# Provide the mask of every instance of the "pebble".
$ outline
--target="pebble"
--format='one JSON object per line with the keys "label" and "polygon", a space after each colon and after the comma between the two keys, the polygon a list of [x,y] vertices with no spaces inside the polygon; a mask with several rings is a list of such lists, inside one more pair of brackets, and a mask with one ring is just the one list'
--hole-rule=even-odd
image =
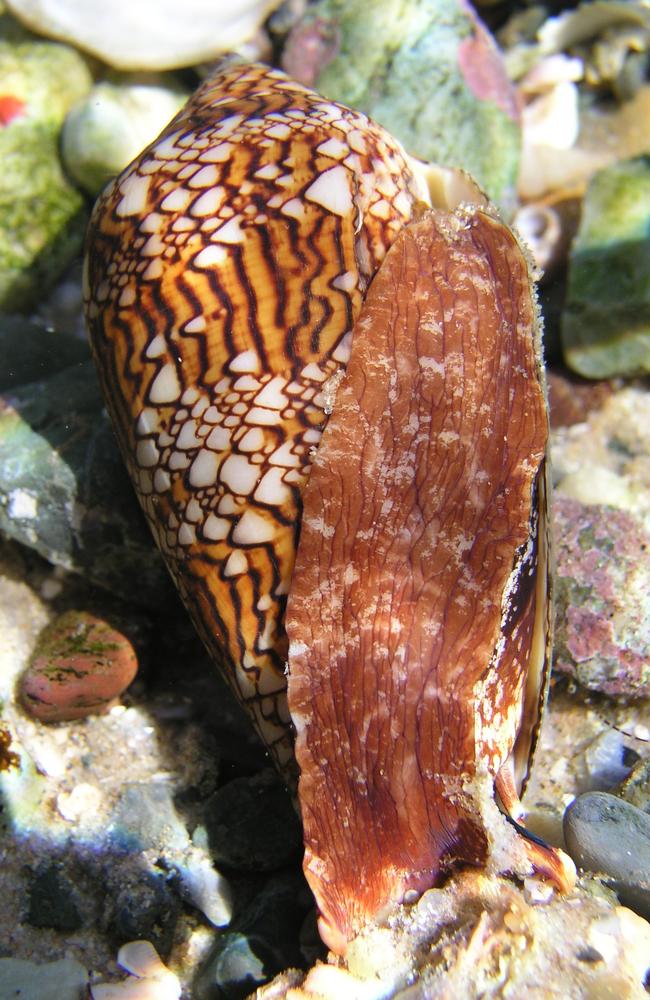
{"label": "pebble", "polygon": [[200,970],[194,984],[194,1000],[241,1000],[252,993],[278,971],[267,947],[257,936],[249,936],[240,932],[228,931],[218,938],[212,951]]}
{"label": "pebble", "polygon": [[564,828],[566,846],[575,863],[586,870],[603,874],[622,902],[646,918],[650,918],[650,816],[633,805],[605,792],[589,792],[577,797],[565,813]]}
{"label": "pebble", "polygon": [[219,789],[207,804],[205,819],[211,852],[217,863],[229,868],[246,871],[272,871],[290,863],[298,857],[302,848],[302,833],[299,821],[286,788],[274,772],[268,770],[254,776],[234,779]]}
{"label": "pebble", "polygon": [[207,852],[193,845],[174,866],[179,880],[179,890],[183,898],[201,911],[213,925],[219,927],[227,925],[232,920],[233,900],[230,883],[215,869]]}
{"label": "pebble", "polygon": [[56,804],[59,814],[70,823],[77,823],[89,814],[98,812],[102,803],[102,793],[98,787],[89,783],[81,782],[69,792],[62,792],[57,796]]}
{"label": "pebble", "polygon": [[180,895],[203,913],[214,926],[222,926],[230,922],[232,914],[232,895],[229,881],[215,869],[207,849],[191,842],[188,831],[174,804],[174,789],[166,783],[125,784],[108,829],[109,839],[113,848],[134,855],[148,851],[156,851],[160,856],[160,864],[173,875]]}
{"label": "pebble", "polygon": [[119,950],[117,958],[118,965],[131,974],[129,978],[118,982],[91,984],[90,991],[91,1000],[181,1000],[181,986],[178,977],[163,964],[156,950],[149,940],[138,940],[125,943]]}
{"label": "pebble", "polygon": [[174,789],[166,783],[129,783],[124,785],[110,823],[108,831],[110,842],[121,850],[132,853],[150,850],[173,852],[184,850],[188,843],[188,833],[184,823],[175,808],[173,799]]}
{"label": "pebble", "polygon": [[115,78],[97,83],[86,97],[75,105],[65,120],[61,140],[62,157],[68,173],[94,198],[109,180],[123,170],[159,133],[184,104],[190,94],[170,78],[151,74],[144,79],[140,76]]}
{"label": "pebble", "polygon": [[53,962],[41,964],[27,960],[6,957],[0,959],[0,1000],[79,1000],[88,983],[88,972],[80,962],[67,958]]}
{"label": "pebble", "polygon": [[617,728],[609,728],[602,732],[585,747],[577,757],[574,763],[580,791],[609,791],[622,782],[628,775],[639,758],[638,754],[626,744],[623,734]]}
{"label": "pebble", "polygon": [[20,682],[20,697],[28,713],[40,721],[57,722],[76,719],[105,712],[135,678],[138,665],[135,651],[128,638],[110,623],[88,612],[71,610],[54,619],[40,634],[31,661]]}
{"label": "pebble", "polygon": [[[287,968],[303,967],[306,960],[298,945],[300,932],[307,912],[313,908],[313,899],[300,871],[287,871],[270,876],[263,887],[248,903],[234,921],[231,928],[219,937],[201,966],[195,985],[195,1000],[213,1000],[218,997],[227,1000],[239,1000],[274,975]],[[317,957],[323,955],[322,946]]]}
{"label": "pebble", "polygon": [[[47,361],[36,325],[23,327],[25,347],[21,369],[28,375],[39,368],[38,380],[12,387],[0,396],[0,532],[43,555],[50,563],[77,571],[91,581],[136,606],[168,607],[175,594],[169,575],[148,531],[117,447],[114,433],[105,414],[94,364],[85,345],[81,344],[85,359],[58,371],[56,362]],[[10,507],[17,504],[19,514],[9,516]]]}

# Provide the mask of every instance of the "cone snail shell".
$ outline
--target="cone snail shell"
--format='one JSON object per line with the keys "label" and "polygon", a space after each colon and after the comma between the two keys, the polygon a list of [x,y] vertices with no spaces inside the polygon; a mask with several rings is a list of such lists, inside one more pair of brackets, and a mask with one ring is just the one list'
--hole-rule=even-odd
{"label": "cone snail shell", "polygon": [[393,138],[361,114],[328,101],[266,66],[231,67],[207,80],[162,134],[101,196],[94,211],[87,258],[86,315],[103,388],[122,449],[147,518],[198,629],[217,660],[227,660],[226,673],[281,768],[292,768],[293,748],[286,699],[286,638],[282,621],[294,560],[300,520],[300,496],[325,419],[328,381],[348,359],[351,329],[369,283],[399,229],[410,219],[416,199],[426,194]]}
{"label": "cone snail shell", "polygon": [[[484,771],[507,813],[515,814],[543,703],[550,637],[543,471],[547,424],[535,311],[526,262],[509,230],[487,212],[425,212],[433,188],[390,134],[361,114],[326,100],[269,67],[233,65],[209,78],[153,144],[105,191],[96,205],[89,234],[85,286],[87,322],[107,404],[140,501],[193,620],[289,781],[295,772],[293,732],[287,701],[287,665],[301,772],[300,797],[306,836],[306,871],[321,911],[323,937],[337,951],[387,904],[427,887],[451,861],[485,862],[486,836],[468,783]],[[528,845],[531,862],[565,885],[570,878],[555,853]],[[356,857],[362,822],[373,830],[367,859]],[[386,768],[381,749],[397,740],[391,765]],[[318,448],[335,397],[334,415]],[[336,392],[352,349],[351,367]]]}

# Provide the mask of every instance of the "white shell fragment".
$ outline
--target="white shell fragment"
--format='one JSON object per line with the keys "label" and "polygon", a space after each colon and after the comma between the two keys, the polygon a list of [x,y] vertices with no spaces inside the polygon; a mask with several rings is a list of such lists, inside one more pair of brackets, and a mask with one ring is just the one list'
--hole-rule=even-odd
{"label": "white shell fragment", "polygon": [[272,10],[279,5],[279,0],[234,0],[228,4],[206,0],[187,0],[182,5],[170,0],[104,0],[100,3],[89,3],[85,0],[9,0],[8,7],[22,21],[36,32],[68,42],[91,53],[111,65],[121,69],[168,69],[191,65],[208,60],[249,40]]}
{"label": "white shell fragment", "polygon": [[90,989],[92,1000],[179,1000],[181,993],[180,983],[177,976],[163,964],[151,942],[142,940],[127,943],[120,948],[117,958],[118,964],[134,977],[119,982],[93,985]]}

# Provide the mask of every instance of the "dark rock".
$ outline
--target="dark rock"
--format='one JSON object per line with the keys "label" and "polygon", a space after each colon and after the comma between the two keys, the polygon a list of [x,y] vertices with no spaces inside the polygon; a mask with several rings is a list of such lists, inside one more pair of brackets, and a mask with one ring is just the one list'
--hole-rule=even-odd
{"label": "dark rock", "polygon": [[300,932],[307,912],[313,908],[313,898],[300,869],[292,870],[274,874],[233,923],[232,929],[263,940],[274,957],[278,970],[303,964],[299,943]]}
{"label": "dark rock", "polygon": [[42,379],[76,363],[88,361],[89,349],[86,342],[74,336],[31,321],[21,316],[0,314],[0,351],[3,361],[0,371],[0,390],[5,390]]}
{"label": "dark rock", "polygon": [[302,835],[299,821],[286,788],[274,772],[265,771],[253,777],[236,778],[225,785],[212,797],[207,806],[205,821],[208,832],[210,849],[216,862],[225,867],[242,870],[273,871],[286,865],[298,857],[302,848]]}
{"label": "dark rock", "polygon": [[57,864],[40,866],[32,876],[29,887],[29,906],[26,922],[35,927],[52,929],[62,931],[76,931],[82,926],[82,919],[74,899],[74,890],[71,884],[62,874]]}
{"label": "dark rock", "polygon": [[118,947],[127,942],[137,940],[149,940],[159,953],[164,958],[168,955],[173,943],[174,932],[181,908],[180,900],[169,887],[164,877],[146,872],[139,872],[137,877],[130,873],[126,874],[124,884],[109,905],[107,920],[109,932],[113,936]]}
{"label": "dark rock", "polygon": [[567,809],[564,819],[564,831],[567,849],[577,865],[592,872],[603,874],[622,902],[646,918],[650,917],[650,816],[634,806],[612,795],[602,792],[590,792],[579,796]]}

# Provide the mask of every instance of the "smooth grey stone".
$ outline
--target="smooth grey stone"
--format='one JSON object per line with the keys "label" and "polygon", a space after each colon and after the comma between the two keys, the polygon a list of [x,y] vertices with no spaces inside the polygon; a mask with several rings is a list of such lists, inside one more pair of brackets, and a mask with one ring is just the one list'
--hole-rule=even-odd
{"label": "smooth grey stone", "polygon": [[217,864],[237,870],[250,871],[274,871],[298,858],[302,847],[302,833],[299,821],[286,788],[274,772],[268,770],[254,776],[233,779],[216,792],[207,804],[205,818],[211,852]]}
{"label": "smooth grey stone", "polygon": [[622,902],[645,917],[650,917],[650,815],[613,795],[602,792],[589,792],[577,797],[567,810],[564,819],[564,832],[567,849],[577,865],[587,870],[607,876],[608,883],[616,892]]}
{"label": "smooth grey stone", "polygon": [[38,964],[31,961],[11,958],[0,958],[0,1000],[82,1000],[86,995],[86,989],[88,982],[88,972],[80,963],[72,959],[63,959],[50,963]]}

